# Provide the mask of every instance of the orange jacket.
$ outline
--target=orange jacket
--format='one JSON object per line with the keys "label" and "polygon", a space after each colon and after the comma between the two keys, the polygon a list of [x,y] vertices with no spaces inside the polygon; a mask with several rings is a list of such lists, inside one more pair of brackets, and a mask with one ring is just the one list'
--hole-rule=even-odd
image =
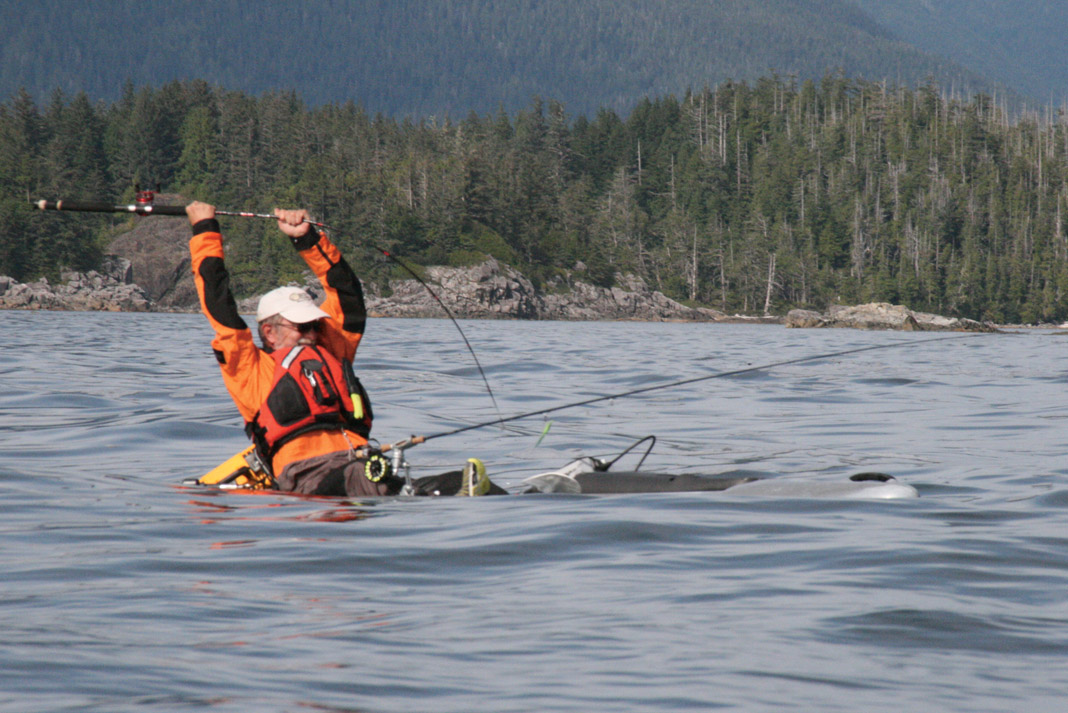
{"label": "orange jacket", "polygon": [[[202,220],[194,226],[190,247],[193,273],[203,312],[216,332],[212,344],[226,386],[246,423],[253,420],[274,384],[275,360],[255,344],[251,331],[239,313],[230,289],[229,278],[224,263],[222,240],[217,220]],[[366,310],[360,281],[327,236],[313,228],[304,237],[292,240],[296,249],[319,280],[325,292],[325,301],[319,306],[332,317],[324,320],[318,344],[340,360],[352,361],[366,325]],[[277,476],[288,463],[366,444],[366,439],[351,431],[314,431],[300,436],[285,444],[273,458],[272,469]]]}

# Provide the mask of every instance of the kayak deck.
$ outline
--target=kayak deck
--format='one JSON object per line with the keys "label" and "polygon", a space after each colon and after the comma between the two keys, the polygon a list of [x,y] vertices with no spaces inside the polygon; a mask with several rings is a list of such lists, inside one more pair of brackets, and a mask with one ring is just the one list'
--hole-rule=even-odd
{"label": "kayak deck", "polygon": [[[823,498],[879,500],[916,498],[919,494],[915,488],[883,473],[861,473],[839,480],[818,480],[796,476],[770,477],[764,472],[737,470],[713,474],[679,474],[638,471],[609,471],[611,463],[586,457],[575,460],[559,470],[543,473],[523,480],[518,494],[576,494],[593,495],[698,492],[723,492],[730,496],[752,496],[774,498]],[[253,448],[248,447],[199,478],[183,481],[184,485],[204,486],[217,489],[267,491],[275,489],[274,482],[256,458]],[[464,470],[455,470],[412,480],[413,495],[448,496],[460,494],[464,486]],[[509,492],[489,479],[481,494],[503,495]]]}

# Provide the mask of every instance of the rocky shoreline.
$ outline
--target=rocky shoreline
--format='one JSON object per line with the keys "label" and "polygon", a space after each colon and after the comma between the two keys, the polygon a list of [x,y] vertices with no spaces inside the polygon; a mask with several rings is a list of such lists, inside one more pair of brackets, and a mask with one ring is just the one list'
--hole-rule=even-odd
{"label": "rocky shoreline", "polygon": [[[424,279],[444,305],[458,318],[584,321],[660,321],[782,324],[791,328],[849,328],[882,330],[992,332],[998,329],[994,324],[913,311],[903,306],[880,303],[852,306],[832,306],[826,313],[793,309],[784,317],[759,318],[725,314],[714,309],[688,307],[652,289],[638,276],[617,274],[617,287],[603,288],[576,279],[552,285],[540,292],[524,275],[490,257],[482,264],[465,268],[427,267]],[[109,256],[100,272],[62,272],[62,284],[51,285],[46,279],[24,284],[0,275],[0,309],[149,312],[195,312],[199,310],[186,256],[177,251],[165,264],[156,263],[150,290],[134,282],[135,263],[124,257]],[[444,316],[441,304],[415,279],[391,281],[384,295],[369,285],[366,296],[368,312],[372,317],[437,318]],[[254,313],[258,296],[238,302],[243,313]],[[305,286],[314,296],[321,297],[318,282],[309,274]],[[124,237],[135,254],[139,242],[133,232]]]}
{"label": "rocky shoreline", "polygon": [[[444,305],[457,317],[487,319],[685,321],[750,321],[743,317],[730,317],[712,309],[687,307],[649,288],[642,279],[632,276],[618,276],[622,287],[600,288],[577,280],[568,289],[542,295],[521,273],[490,258],[480,265],[465,268],[429,267],[424,278]],[[188,272],[188,259],[162,279],[151,280],[152,290],[133,282],[134,264],[127,258],[109,257],[103,272],[79,273],[67,270],[61,273],[63,282],[55,285],[44,279],[24,284],[0,275],[0,309],[91,311],[128,311],[195,312],[199,309],[192,280]],[[366,296],[369,315],[381,317],[435,318],[445,316],[441,306],[416,279],[391,281],[387,294],[381,294],[369,285]],[[239,308],[246,313],[254,312],[258,296],[239,301]],[[316,297],[321,291],[316,280],[309,275],[305,287]]]}
{"label": "rocky shoreline", "polygon": [[104,273],[93,271],[82,273],[66,270],[61,272],[61,284],[52,285],[45,278],[29,283],[20,283],[7,276],[0,276],[0,309],[146,312],[152,310],[152,303],[144,289],[132,281],[131,261],[121,258],[109,257],[103,267]]}
{"label": "rocky shoreline", "polygon": [[929,313],[915,312],[903,306],[886,303],[871,303],[857,306],[833,306],[825,313],[796,309],[789,312],[783,322],[789,328],[850,328],[874,330],[924,331],[998,332],[997,326],[991,323],[959,318],[951,318]]}
{"label": "rocky shoreline", "polygon": [[[825,313],[794,309],[786,317],[730,315],[708,308],[686,306],[649,287],[641,277],[616,273],[614,287],[599,287],[583,280],[584,266],[539,288],[514,268],[487,256],[481,264],[467,267],[428,267],[422,275],[436,297],[414,279],[393,280],[382,290],[365,283],[368,312],[373,317],[443,318],[442,303],[458,318],[587,321],[655,321],[774,324],[797,328],[842,327],[869,329],[993,331],[994,325],[915,312],[904,307],[879,303],[849,307],[832,307]],[[111,241],[101,270],[82,273],[64,270],[57,285],[43,279],[25,284],[0,275],[0,309],[155,312],[193,312],[200,311],[188,254],[189,226],[185,218],[157,216],[149,220],[135,220]],[[241,300],[238,305],[243,314],[254,314],[258,296]],[[318,281],[308,272],[305,287],[316,297],[322,297]],[[160,203],[183,205],[182,196],[159,194]]]}
{"label": "rocky shoreline", "polygon": [[[577,280],[568,285],[553,285],[547,294],[537,290],[530,280],[511,267],[490,258],[479,265],[463,268],[431,267],[426,270],[425,280],[441,301],[458,317],[486,319],[522,319],[547,320],[726,321],[728,316],[714,309],[687,307],[650,288],[640,277],[617,275],[618,286],[610,288],[599,287]],[[369,291],[367,297],[368,310],[372,315],[394,317],[441,317],[443,313],[433,296],[414,279],[390,281],[388,296]]]}

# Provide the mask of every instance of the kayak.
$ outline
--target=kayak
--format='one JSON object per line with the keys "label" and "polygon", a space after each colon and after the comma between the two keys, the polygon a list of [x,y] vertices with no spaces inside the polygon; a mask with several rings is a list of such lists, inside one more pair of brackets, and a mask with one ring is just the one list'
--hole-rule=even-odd
{"label": "kayak", "polygon": [[[677,474],[635,470],[627,471],[610,471],[612,465],[646,437],[609,462],[592,457],[579,458],[561,468],[523,479],[516,494],[554,494],[591,495],[695,492],[723,492],[730,496],[752,496],[772,498],[817,498],[883,500],[916,498],[920,495],[915,488],[885,473],[863,472],[842,479],[828,480],[797,476],[768,477],[766,473],[740,470],[709,474],[682,473]],[[275,490],[274,481],[263,466],[253,447],[249,446],[198,478],[183,481],[183,485],[200,486],[226,490]],[[473,458],[461,469],[412,480],[412,495],[493,495],[510,493],[490,481],[481,462]]]}

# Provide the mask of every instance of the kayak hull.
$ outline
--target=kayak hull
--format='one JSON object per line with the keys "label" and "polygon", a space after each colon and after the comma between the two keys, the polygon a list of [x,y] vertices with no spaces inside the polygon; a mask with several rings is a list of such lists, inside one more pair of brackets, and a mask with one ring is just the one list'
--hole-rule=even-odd
{"label": "kayak hull", "polygon": [[818,498],[876,500],[890,500],[916,498],[920,495],[915,488],[888,475],[879,473],[861,473],[842,480],[816,480],[798,477],[762,477],[749,471],[732,471],[713,475],[630,472],[589,472],[575,473],[551,472],[525,479],[526,493],[616,494],[722,491],[726,496],[745,496],[775,498]]}

